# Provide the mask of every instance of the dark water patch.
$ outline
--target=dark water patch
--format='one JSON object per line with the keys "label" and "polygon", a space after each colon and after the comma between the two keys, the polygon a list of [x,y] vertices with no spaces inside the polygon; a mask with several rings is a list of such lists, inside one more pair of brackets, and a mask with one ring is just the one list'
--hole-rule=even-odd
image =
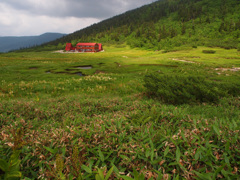
{"label": "dark water patch", "polygon": [[55,72],[55,74],[66,74],[66,72]]}
{"label": "dark water patch", "polygon": [[75,71],[77,69],[64,69],[67,71]]}
{"label": "dark water patch", "polygon": [[82,72],[79,72],[75,73],[76,75],[80,76],[84,76],[86,75],[82,74]]}
{"label": "dark water patch", "polygon": [[176,65],[172,65],[158,64],[139,64],[139,66],[156,66],[169,67],[179,67]]}
{"label": "dark water patch", "polygon": [[66,72],[62,71],[58,72],[46,71],[46,73],[50,73],[59,74],[72,75],[84,76],[86,75],[81,72],[71,72],[67,71],[69,72],[64,71]]}
{"label": "dark water patch", "polygon": [[94,68],[90,65],[84,65],[82,66],[74,66],[75,68],[80,69],[90,69]]}

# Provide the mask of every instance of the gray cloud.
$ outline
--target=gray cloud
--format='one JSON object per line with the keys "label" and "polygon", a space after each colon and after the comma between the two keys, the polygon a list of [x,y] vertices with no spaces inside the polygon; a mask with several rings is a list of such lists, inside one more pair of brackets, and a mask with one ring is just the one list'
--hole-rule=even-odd
{"label": "gray cloud", "polygon": [[64,17],[69,16],[80,17],[103,18],[112,17],[110,16],[116,15],[123,12],[140,6],[144,4],[151,3],[153,0],[112,0],[114,1],[106,0],[100,0],[102,1],[96,0],[2,0],[1,4],[5,4],[10,6],[15,9],[26,11],[32,14],[43,15],[58,17]]}
{"label": "gray cloud", "polygon": [[[35,31],[38,32],[42,29],[42,31],[49,29],[48,31],[57,30],[61,33],[63,29],[59,30],[55,22],[60,22],[59,27],[60,28],[66,29],[65,33],[69,33],[75,31],[102,20],[119,14],[129,10],[134,9],[141,6],[152,2],[156,0],[92,0],[0,0],[0,28],[1,29],[0,35],[6,34],[1,30],[7,31],[8,28],[10,34],[16,33],[16,29],[14,30],[9,30],[14,26],[20,30],[29,27],[33,32],[35,28],[30,25],[36,26]],[[68,29],[63,27],[63,23],[64,24],[68,25]],[[22,33],[17,34],[26,34],[26,32]],[[69,28],[70,25],[73,28]],[[78,21],[83,22],[79,23]]]}

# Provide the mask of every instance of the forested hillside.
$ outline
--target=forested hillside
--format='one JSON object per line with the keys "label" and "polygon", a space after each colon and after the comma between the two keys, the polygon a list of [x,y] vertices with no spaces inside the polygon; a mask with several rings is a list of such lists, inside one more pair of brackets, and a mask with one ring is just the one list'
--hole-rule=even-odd
{"label": "forested hillside", "polygon": [[111,18],[83,29],[75,32],[58,40],[52,42],[48,44],[48,47],[52,45],[60,47],[64,47],[66,42],[71,42],[75,44],[80,41],[83,42],[95,41],[104,43],[109,42],[125,42],[132,47],[138,47],[157,50],[164,49],[170,49],[178,46],[187,45],[196,46],[201,45],[214,46],[218,46],[226,48],[239,48],[240,32],[240,0],[160,0],[156,2]]}

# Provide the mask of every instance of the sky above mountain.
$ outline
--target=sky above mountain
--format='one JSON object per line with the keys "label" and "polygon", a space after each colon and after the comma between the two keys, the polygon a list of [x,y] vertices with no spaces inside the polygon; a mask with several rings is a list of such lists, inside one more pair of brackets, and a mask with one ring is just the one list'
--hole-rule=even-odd
{"label": "sky above mountain", "polygon": [[88,0],[0,0],[0,36],[21,36],[38,35],[47,32],[72,33],[73,32],[116,15],[123,13],[129,10],[134,9],[146,4],[152,3],[157,0],[89,0]]}

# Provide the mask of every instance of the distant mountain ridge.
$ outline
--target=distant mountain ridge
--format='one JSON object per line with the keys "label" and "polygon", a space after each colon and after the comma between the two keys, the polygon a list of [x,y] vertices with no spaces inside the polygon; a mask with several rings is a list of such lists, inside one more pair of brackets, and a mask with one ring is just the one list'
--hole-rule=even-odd
{"label": "distant mountain ridge", "polygon": [[61,38],[67,34],[55,33],[44,33],[44,34],[37,36],[12,36],[0,37],[0,52],[7,52],[18,49],[30,47],[43,44],[57,39]]}

